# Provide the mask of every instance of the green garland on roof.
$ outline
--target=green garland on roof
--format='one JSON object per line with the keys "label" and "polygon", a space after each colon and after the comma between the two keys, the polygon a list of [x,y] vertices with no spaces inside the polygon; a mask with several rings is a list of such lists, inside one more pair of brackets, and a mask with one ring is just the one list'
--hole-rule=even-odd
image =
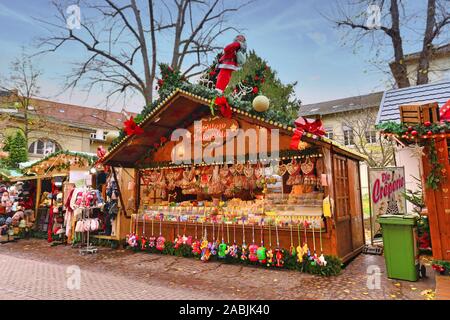
{"label": "green garland on roof", "polygon": [[[88,166],[92,166],[97,160],[97,156],[91,156],[87,154],[77,152],[60,150],[60,151],[55,152],[48,155],[33,164],[26,167],[22,168],[22,172],[26,172],[27,171],[31,168],[44,162],[52,158],[54,158],[60,155],[67,155],[80,158],[87,160],[88,164]],[[70,164],[61,164],[61,165],[49,167],[49,172],[50,172],[56,169],[58,170],[63,169],[68,169],[70,166]]]}
{"label": "green garland on roof", "polygon": [[[138,124],[153,110],[160,105],[162,101],[172,94],[177,88],[188,92],[194,95],[197,95],[209,100],[213,100],[218,95],[217,91],[199,84],[193,84],[188,82],[181,74],[178,70],[174,70],[165,64],[160,64],[161,74],[161,79],[157,79],[158,86],[155,88],[158,90],[159,96],[151,105],[145,106],[141,113],[134,118],[135,122]],[[242,101],[227,95],[227,100],[231,106],[246,112],[252,115],[261,116],[268,121],[272,120],[272,121],[287,125],[292,125],[295,119],[290,115],[285,113],[280,110],[276,110],[271,108],[265,112],[261,113],[254,110],[250,101]],[[113,141],[109,147],[109,151],[120,142],[126,135],[123,129],[121,130],[118,137]]]}

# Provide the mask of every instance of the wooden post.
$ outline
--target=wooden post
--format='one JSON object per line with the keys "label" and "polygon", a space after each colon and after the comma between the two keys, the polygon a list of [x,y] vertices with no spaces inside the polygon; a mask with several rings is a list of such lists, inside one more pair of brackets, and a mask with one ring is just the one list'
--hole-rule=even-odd
{"label": "wooden post", "polygon": [[112,169],[114,179],[116,182],[119,193],[119,198],[123,211],[125,215],[127,217],[126,206],[123,200],[122,193],[120,188],[120,184],[117,178],[117,176],[116,171],[114,167],[111,167],[111,171]]}

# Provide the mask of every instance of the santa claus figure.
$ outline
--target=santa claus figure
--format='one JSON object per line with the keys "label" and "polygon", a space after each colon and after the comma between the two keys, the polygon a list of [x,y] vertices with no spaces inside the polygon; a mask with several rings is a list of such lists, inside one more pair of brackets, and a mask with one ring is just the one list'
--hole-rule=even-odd
{"label": "santa claus figure", "polygon": [[216,89],[219,93],[223,93],[227,86],[232,76],[232,72],[238,70],[245,62],[245,55],[247,47],[245,37],[242,35],[238,35],[231,44],[228,45],[224,48],[224,52],[219,61],[218,69],[220,69],[217,79],[216,84]]}
{"label": "santa claus figure", "polygon": [[440,120],[441,122],[448,121],[450,122],[450,100],[448,100],[445,104],[440,107]]}

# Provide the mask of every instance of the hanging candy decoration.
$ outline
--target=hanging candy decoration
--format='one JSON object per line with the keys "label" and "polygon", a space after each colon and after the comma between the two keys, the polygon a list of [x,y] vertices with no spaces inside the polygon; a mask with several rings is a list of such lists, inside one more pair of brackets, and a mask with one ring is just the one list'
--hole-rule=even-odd
{"label": "hanging candy decoration", "polygon": [[[201,248],[201,261],[206,262],[209,260],[211,254],[210,250],[211,248],[210,244],[207,239],[207,230],[205,225],[205,230],[202,242],[201,243],[200,250]],[[202,225],[202,230],[203,228],[203,223]]]}
{"label": "hanging candy decoration", "polygon": [[222,240],[219,246],[218,253],[218,258],[220,258],[222,259],[226,257],[227,245],[224,240],[224,234],[223,221],[221,225],[222,229]]}
{"label": "hanging candy decoration", "polygon": [[313,252],[314,252],[313,256],[310,257],[311,263],[311,265],[315,265],[317,261],[318,258],[316,252],[315,234],[315,230],[314,219],[311,224],[310,223],[312,229],[313,239]]}
{"label": "hanging candy decoration", "polygon": [[263,234],[263,228],[261,225],[261,245],[257,250],[257,256],[258,260],[261,264],[265,264],[267,261],[266,252],[266,248],[264,247]]}
{"label": "hanging candy decoration", "polygon": [[[199,240],[198,239],[198,235],[197,230],[198,232],[198,225],[196,221],[195,228],[195,237],[194,241],[193,241],[191,246],[192,248],[192,252],[194,256],[196,256],[200,255],[202,251],[201,251],[200,247],[201,245]],[[202,231],[203,229],[203,223],[202,225]]]}
{"label": "hanging candy decoration", "polygon": [[229,256],[233,258],[239,258],[238,251],[238,247],[236,243],[236,225],[237,224],[233,223],[233,245],[231,246],[230,247],[228,251]]}
{"label": "hanging candy decoration", "polygon": [[269,223],[269,248],[266,253],[267,259],[267,265],[268,267],[272,266],[273,262],[273,253],[272,249],[271,234],[271,226]]}
{"label": "hanging candy decoration", "polygon": [[308,247],[307,240],[307,229],[309,224],[308,223],[306,219],[304,221],[304,238],[303,253],[307,255],[308,259],[310,256],[310,251]]}
{"label": "hanging candy decoration", "polygon": [[291,220],[290,229],[290,242],[291,240],[290,248],[290,253],[292,257],[296,256],[296,250],[294,246],[293,239],[293,229],[292,222]]}
{"label": "hanging candy decoration", "polygon": [[154,217],[152,217],[151,222],[151,227],[152,231],[150,239],[149,237],[148,246],[150,248],[154,248],[156,244],[156,237],[154,235]]}
{"label": "hanging candy decoration", "polygon": [[[137,245],[137,237],[134,231],[133,229],[133,231],[130,235],[127,242],[130,247],[136,247]],[[133,224],[133,216],[134,218],[134,224],[136,227],[137,223],[137,219],[135,214],[133,214],[132,217],[132,226]]]}
{"label": "hanging candy decoration", "polygon": [[241,261],[242,259],[244,261],[248,259],[247,254],[247,246],[245,240],[245,225],[243,220],[242,224],[243,226],[242,230],[243,234],[243,241],[241,251]]}
{"label": "hanging candy decoration", "polygon": [[183,240],[180,234],[179,225],[180,221],[180,217],[178,215],[177,220],[177,236],[174,241],[174,248],[176,249],[180,247],[183,243]]}
{"label": "hanging candy decoration", "polygon": [[298,245],[296,249],[297,249],[297,259],[298,263],[302,263],[303,261],[303,257],[304,253],[301,245],[300,228],[300,223],[297,224],[298,241]]}
{"label": "hanging candy decoration", "polygon": [[279,243],[278,224],[275,221],[276,232],[277,244],[277,248],[275,249],[275,253],[276,267],[283,267],[284,263],[282,250],[280,249],[279,244]]}
{"label": "hanging candy decoration", "polygon": [[257,252],[258,247],[255,243],[254,230],[254,224],[252,224],[252,243],[249,247],[249,260],[252,262],[256,262],[258,261]]}
{"label": "hanging candy decoration", "polygon": [[327,260],[326,262],[325,258],[323,254],[322,239],[322,227],[320,226],[319,232],[320,244],[320,248],[321,254],[318,259],[318,263],[322,266],[326,266],[327,264]]}
{"label": "hanging candy decoration", "polygon": [[161,215],[160,218],[160,229],[159,236],[156,241],[156,249],[160,251],[163,251],[165,247],[165,239],[162,235],[162,221],[163,217]]}
{"label": "hanging candy decoration", "polygon": [[145,215],[142,215],[143,221],[143,230],[141,240],[141,250],[145,250],[146,249],[147,239],[145,235]]}
{"label": "hanging candy decoration", "polygon": [[211,255],[217,255],[217,249],[218,247],[216,242],[215,231],[215,226],[214,221],[212,221],[213,237],[212,243],[209,244],[210,248]]}

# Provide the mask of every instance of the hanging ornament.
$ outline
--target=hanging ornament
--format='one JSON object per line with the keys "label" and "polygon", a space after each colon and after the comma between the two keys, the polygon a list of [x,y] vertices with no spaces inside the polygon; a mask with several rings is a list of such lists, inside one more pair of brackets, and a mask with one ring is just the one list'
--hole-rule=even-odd
{"label": "hanging ornament", "polygon": [[272,266],[273,262],[273,253],[272,249],[271,234],[271,225],[269,224],[269,243],[269,248],[266,253],[267,259],[267,264],[265,264],[269,267]]}
{"label": "hanging ornament", "polygon": [[200,248],[201,250],[201,261],[206,262],[210,259],[211,251],[210,253],[211,246],[207,239],[207,230],[205,225],[205,230],[203,239],[202,240]]}
{"label": "hanging ornament", "polygon": [[218,258],[220,258],[222,259],[226,257],[227,245],[224,241],[224,236],[223,223],[223,221],[221,225],[222,227],[222,241],[219,246],[218,253]]}
{"label": "hanging ornament", "polygon": [[312,223],[310,225],[312,230],[313,240],[313,256],[310,257],[311,263],[311,265],[315,266],[318,258],[316,251],[315,234],[315,228],[314,221],[312,221]]}
{"label": "hanging ornament", "polygon": [[278,224],[275,221],[276,230],[277,246],[275,250],[275,253],[276,267],[283,267],[284,263],[282,250],[280,249],[279,244],[279,243]]}
{"label": "hanging ornament", "polygon": [[258,247],[255,243],[254,230],[254,224],[252,224],[252,243],[249,247],[249,260],[252,262],[256,262],[258,261],[257,252]]}
{"label": "hanging ornament", "polygon": [[319,265],[324,266],[328,265],[327,264],[327,260],[326,262],[324,255],[323,254],[322,237],[322,227],[320,224],[319,228],[321,229],[319,229],[320,247],[320,251],[321,253],[318,259],[318,261]]}
{"label": "hanging ornament", "polygon": [[148,247],[151,248],[155,247],[156,243],[156,237],[154,235],[154,219],[152,216],[151,223],[151,227],[152,231],[151,236],[148,240]]}
{"label": "hanging ornament", "polygon": [[307,229],[309,224],[308,223],[306,219],[304,221],[304,238],[303,253],[307,255],[308,259],[310,256],[310,251],[308,247],[307,240]]}
{"label": "hanging ornament", "polygon": [[255,111],[259,112],[263,112],[267,111],[270,105],[270,101],[266,96],[262,95],[257,95],[253,100],[252,105]]}
{"label": "hanging ornament", "polygon": [[292,257],[296,256],[296,250],[294,246],[293,239],[293,228],[292,223],[291,221],[290,228],[290,254]]}
{"label": "hanging ornament", "polygon": [[145,250],[146,249],[147,241],[147,237],[145,235],[145,217],[146,216],[142,215],[143,221],[143,230],[141,240],[141,250]]}
{"label": "hanging ornament", "polygon": [[[200,242],[197,237],[198,235],[197,231],[197,227],[198,225],[196,221],[195,228],[195,237],[194,241],[193,241],[191,246],[192,248],[192,252],[194,256],[196,256],[200,255],[202,251],[200,247],[201,246]],[[202,225],[202,229],[203,231],[203,227]]]}
{"label": "hanging ornament", "polygon": [[263,226],[261,226],[261,244],[259,248],[257,250],[257,256],[259,263],[264,264],[265,264],[267,260],[266,259],[266,248],[264,247],[263,234]]}
{"label": "hanging ornament", "polygon": [[215,233],[215,225],[213,220],[212,224],[213,234],[213,239],[211,243],[209,244],[210,250],[211,255],[217,255],[217,253],[218,243],[216,242]]}
{"label": "hanging ornament", "polygon": [[237,224],[233,223],[233,237],[234,235],[233,245],[231,246],[230,247],[228,251],[228,255],[233,258],[239,258],[238,253],[238,247],[236,243],[236,225]]}
{"label": "hanging ornament", "polygon": [[156,249],[160,251],[163,251],[165,247],[165,239],[162,235],[162,221],[163,217],[161,215],[160,218],[160,231],[159,236],[156,241]]}
{"label": "hanging ornament", "polygon": [[298,241],[298,245],[296,249],[297,251],[297,259],[298,263],[302,263],[303,261],[303,255],[304,253],[301,245],[300,228],[300,223],[298,223],[297,226]]}
{"label": "hanging ornament", "polygon": [[243,235],[243,241],[241,249],[241,260],[246,261],[248,259],[247,254],[247,248],[248,250],[245,240],[245,226],[244,221],[242,221],[242,225],[243,225],[242,229]]}

